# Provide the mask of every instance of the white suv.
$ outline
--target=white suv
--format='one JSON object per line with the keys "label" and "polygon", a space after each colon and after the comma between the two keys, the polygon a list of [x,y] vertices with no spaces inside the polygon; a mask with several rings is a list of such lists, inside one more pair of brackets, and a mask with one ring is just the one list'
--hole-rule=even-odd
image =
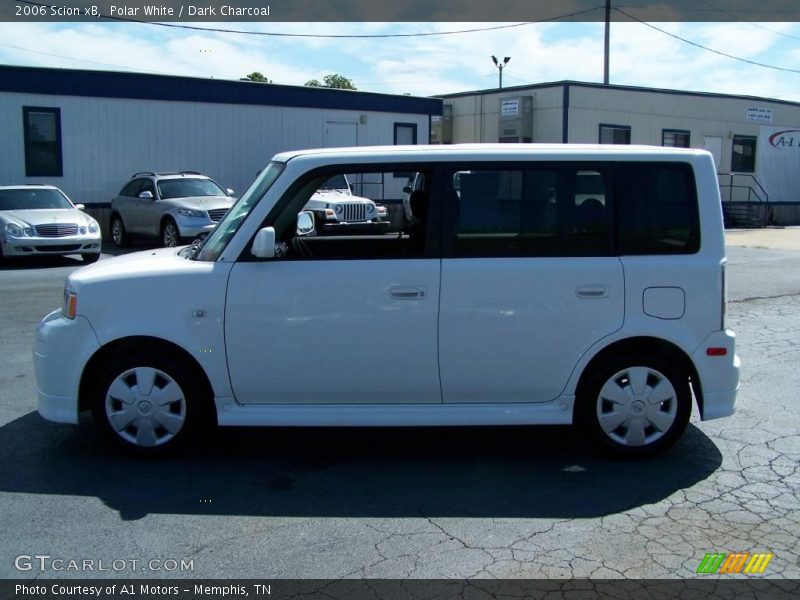
{"label": "white suv", "polygon": [[132,235],[158,237],[164,247],[173,247],[209,233],[222,218],[234,202],[232,190],[225,190],[210,178],[193,171],[184,171],[176,173],[162,173],[144,172],[136,173],[112,201],[110,228],[113,241],[119,247],[128,246]]}
{"label": "white suv", "polygon": [[[80,411],[91,410],[99,426],[121,445],[147,455],[167,450],[206,426],[386,426],[579,424],[605,447],[624,455],[641,456],[665,449],[678,439],[688,423],[694,395],[702,420],[732,415],[740,376],[734,334],[725,327],[725,254],[719,191],[712,155],[705,151],[631,146],[502,145],[333,148],[279,153],[200,246],[124,255],[74,272],[66,282],[64,306],[44,318],[37,331],[34,357],[41,415],[53,421],[77,424]],[[403,232],[338,237],[306,236],[315,228],[311,213],[302,209],[322,182],[345,172],[370,174],[386,182],[395,173],[424,173],[424,183],[409,201],[415,222]]]}

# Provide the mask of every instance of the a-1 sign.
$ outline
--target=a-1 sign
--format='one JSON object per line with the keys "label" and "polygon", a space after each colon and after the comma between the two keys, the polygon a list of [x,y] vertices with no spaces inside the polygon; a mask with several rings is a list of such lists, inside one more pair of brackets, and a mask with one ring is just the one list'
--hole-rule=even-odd
{"label": "a-1 sign", "polygon": [[778,127],[762,125],[759,129],[758,143],[756,154],[756,178],[768,193],[770,201],[797,201],[800,188],[800,128]]}

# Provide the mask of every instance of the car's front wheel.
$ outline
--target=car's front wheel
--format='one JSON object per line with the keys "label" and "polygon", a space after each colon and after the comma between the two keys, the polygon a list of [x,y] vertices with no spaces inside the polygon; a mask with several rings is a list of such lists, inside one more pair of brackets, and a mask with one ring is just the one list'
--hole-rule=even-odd
{"label": "car's front wheel", "polygon": [[180,234],[177,225],[173,220],[168,218],[163,222],[161,230],[161,242],[164,247],[175,247],[180,245]]}
{"label": "car's front wheel", "polygon": [[580,424],[605,448],[619,455],[633,457],[648,456],[668,448],[682,435],[688,423],[691,411],[691,394],[687,377],[670,362],[657,355],[627,354],[605,362],[591,374],[588,382],[579,394],[577,410]]}
{"label": "car's front wheel", "polygon": [[130,241],[123,222],[119,215],[113,215],[111,222],[111,234],[114,244],[118,247],[122,248],[127,246]]}
{"label": "car's front wheel", "polygon": [[95,420],[104,432],[117,444],[140,455],[159,455],[174,449],[210,423],[207,410],[211,403],[208,393],[199,382],[197,374],[178,358],[157,350],[139,350],[115,356],[100,369],[92,399],[92,409]]}

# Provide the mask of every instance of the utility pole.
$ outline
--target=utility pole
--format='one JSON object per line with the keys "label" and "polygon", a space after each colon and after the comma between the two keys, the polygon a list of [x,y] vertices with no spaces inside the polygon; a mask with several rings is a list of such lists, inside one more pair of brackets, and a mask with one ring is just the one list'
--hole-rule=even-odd
{"label": "utility pole", "polygon": [[507,64],[510,60],[510,57],[505,57],[501,63],[493,54],[491,57],[495,65],[499,70],[499,88],[502,89],[502,78],[503,70]]}
{"label": "utility pole", "polygon": [[610,41],[610,8],[611,10],[610,0],[606,0],[605,5],[605,31],[604,54],[604,85],[609,85],[609,57],[610,53],[609,49]]}

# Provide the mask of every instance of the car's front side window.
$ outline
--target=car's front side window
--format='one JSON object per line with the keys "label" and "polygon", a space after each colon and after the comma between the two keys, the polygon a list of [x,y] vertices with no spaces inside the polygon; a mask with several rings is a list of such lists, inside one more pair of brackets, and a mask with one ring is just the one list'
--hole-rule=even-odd
{"label": "car's front side window", "polygon": [[199,248],[195,260],[210,261],[216,261],[224,249],[255,207],[266,194],[275,181],[285,168],[285,163],[272,161],[261,173],[228,212]]}

